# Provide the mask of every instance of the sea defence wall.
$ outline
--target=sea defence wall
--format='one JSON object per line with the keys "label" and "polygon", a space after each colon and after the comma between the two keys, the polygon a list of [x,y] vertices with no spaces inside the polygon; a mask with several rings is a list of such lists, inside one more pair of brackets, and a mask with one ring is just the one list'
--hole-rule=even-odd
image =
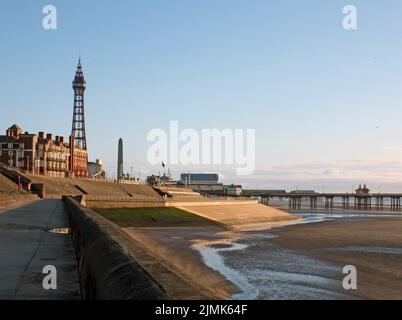
{"label": "sea defence wall", "polygon": [[21,184],[22,188],[26,190],[26,191],[30,191],[31,185],[31,180],[26,177],[19,172],[13,170],[8,168],[2,164],[0,164],[0,174],[14,182],[18,187],[18,184]]}
{"label": "sea defence wall", "polygon": [[36,195],[26,195],[22,194],[20,195],[0,195],[0,208],[3,208],[8,206],[22,204],[33,201],[38,200],[38,196]]}
{"label": "sea defence wall", "polygon": [[164,207],[166,203],[165,199],[159,198],[144,197],[112,196],[100,196],[88,195],[84,195],[80,197],[82,198],[81,203],[85,206],[89,208],[135,208],[158,207]]}
{"label": "sea defence wall", "polygon": [[6,177],[0,172],[0,195],[4,195],[13,194],[17,193],[19,188],[18,189],[18,184],[15,183],[8,178]]}
{"label": "sea defence wall", "polygon": [[158,207],[204,206],[213,205],[217,206],[222,205],[233,205],[258,204],[258,200],[230,200],[224,199],[220,200],[204,198],[190,198],[177,200],[169,199],[142,197],[128,197],[108,196],[104,196],[82,195],[82,204],[89,208],[135,208]]}
{"label": "sea defence wall", "polygon": [[46,196],[45,185],[42,183],[32,183],[31,186],[31,193],[38,195],[40,198],[44,199]]}
{"label": "sea defence wall", "polygon": [[133,197],[140,196],[157,198],[161,198],[159,194],[150,186],[133,184],[117,183],[106,181],[102,181],[82,179],[60,178],[32,175],[27,174],[26,176],[34,183],[40,184],[44,184],[46,188],[46,199],[61,199],[61,195],[87,195],[98,196]]}
{"label": "sea defence wall", "polygon": [[297,217],[284,211],[263,205],[258,203],[258,200],[248,199],[212,198],[194,197],[180,198],[179,200],[171,199],[162,199],[158,200],[150,199],[134,199],[126,197],[84,196],[80,197],[81,204],[90,208],[106,209],[121,208],[169,207],[175,207],[183,210],[223,224],[233,228],[256,227],[262,227],[269,224],[286,223],[292,220],[297,220]]}
{"label": "sea defence wall", "polygon": [[150,274],[137,263],[129,252],[136,249],[129,238],[112,223],[86,208],[70,196],[62,196],[66,207],[70,224],[73,242],[77,256],[79,271],[79,279],[82,298],[88,300],[159,300],[168,298],[164,289],[152,278]]}

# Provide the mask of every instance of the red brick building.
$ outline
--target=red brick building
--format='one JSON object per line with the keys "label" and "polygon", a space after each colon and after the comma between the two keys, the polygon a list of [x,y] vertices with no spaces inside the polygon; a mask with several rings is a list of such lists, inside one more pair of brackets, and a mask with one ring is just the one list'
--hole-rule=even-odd
{"label": "red brick building", "polygon": [[72,146],[70,149],[70,161],[69,165],[71,174],[71,176],[79,178],[87,178],[88,176],[88,155],[87,150],[85,150],[75,145],[74,138],[70,136],[70,146]]}
{"label": "red brick building", "polygon": [[53,141],[53,134],[47,134],[46,137],[44,132],[39,132],[39,137],[37,147],[37,158],[39,167],[37,172],[41,175],[45,175],[55,177],[63,178],[67,176],[70,170],[69,165],[70,150],[69,145],[64,142],[64,137],[56,136]]}
{"label": "red brick building", "polygon": [[35,164],[37,140],[37,135],[31,134],[27,132],[23,133],[22,129],[16,125],[12,125],[6,132],[5,136],[0,135],[0,162],[1,162],[7,165],[29,171],[33,171]]}
{"label": "red brick building", "polygon": [[86,82],[84,76],[81,60],[79,60],[72,85],[74,92],[74,106],[72,128],[71,136],[68,142],[64,141],[64,137],[57,136],[53,140],[53,135],[42,132],[35,134],[23,133],[22,129],[16,125],[9,128],[4,136],[0,136],[0,162],[9,166],[24,170],[36,174],[57,177],[69,177],[88,178],[88,157],[85,126],[84,107],[84,95],[86,88]]}
{"label": "red brick building", "polygon": [[13,167],[35,174],[62,178],[67,177],[72,177],[85,178],[88,176],[87,167],[87,151],[78,147],[74,147],[74,143],[67,143],[63,136],[55,136],[41,132],[37,134],[22,133],[22,129],[15,124],[6,131],[6,135],[0,135],[0,162],[6,165]]}

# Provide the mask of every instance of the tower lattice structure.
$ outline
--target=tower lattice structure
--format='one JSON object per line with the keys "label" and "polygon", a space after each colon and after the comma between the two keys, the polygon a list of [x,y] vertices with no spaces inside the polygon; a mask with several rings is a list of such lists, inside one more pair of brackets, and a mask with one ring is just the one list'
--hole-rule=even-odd
{"label": "tower lattice structure", "polygon": [[73,114],[72,131],[71,136],[74,142],[74,146],[84,150],[87,150],[86,134],[85,125],[84,100],[84,93],[86,89],[86,84],[81,63],[81,59],[79,59],[78,65],[73,83],[74,95],[74,105]]}

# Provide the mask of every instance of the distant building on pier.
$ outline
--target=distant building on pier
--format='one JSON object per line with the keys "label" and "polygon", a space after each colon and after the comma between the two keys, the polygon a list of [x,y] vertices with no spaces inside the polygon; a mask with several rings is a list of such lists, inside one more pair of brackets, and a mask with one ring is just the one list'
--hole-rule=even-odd
{"label": "distant building on pier", "polygon": [[355,190],[357,195],[369,195],[370,193],[370,189],[367,188],[366,184],[364,184],[364,186],[359,185],[359,188]]}
{"label": "distant building on pier", "polygon": [[238,197],[242,195],[243,190],[242,185],[237,185],[234,184],[230,185],[224,185],[223,187],[224,195],[232,197]]}

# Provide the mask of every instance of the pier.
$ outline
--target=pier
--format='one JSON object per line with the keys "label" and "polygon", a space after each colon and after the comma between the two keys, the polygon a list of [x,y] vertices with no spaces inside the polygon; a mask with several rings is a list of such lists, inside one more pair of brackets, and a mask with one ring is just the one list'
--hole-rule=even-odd
{"label": "pier", "polygon": [[398,212],[402,211],[401,198],[402,200],[402,193],[375,193],[364,195],[349,193],[316,193],[312,194],[294,193],[270,193],[266,194],[253,195],[260,198],[262,204],[268,205],[272,205],[272,200],[277,199],[288,199],[288,209],[292,211],[297,210],[310,210],[315,211],[319,210],[332,211],[338,209],[344,210],[379,211],[387,211]]}

